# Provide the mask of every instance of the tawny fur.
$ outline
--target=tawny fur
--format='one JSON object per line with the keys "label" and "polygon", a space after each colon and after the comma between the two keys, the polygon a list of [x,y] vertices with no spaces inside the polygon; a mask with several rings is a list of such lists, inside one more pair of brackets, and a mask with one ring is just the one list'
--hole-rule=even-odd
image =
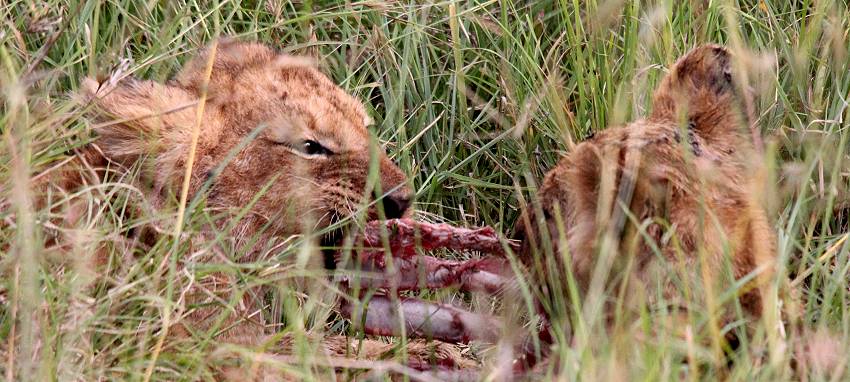
{"label": "tawny fur", "polygon": [[[240,258],[226,259],[225,251],[214,248],[201,255],[182,259],[181,265],[227,261],[246,262],[262,260],[262,246],[275,238],[311,232],[351,216],[377,192],[407,202],[410,192],[404,173],[390,161],[384,152],[370,148],[369,119],[362,104],[328,79],[308,59],[281,54],[262,44],[223,40],[188,62],[176,77],[166,84],[129,78],[113,83],[99,83],[92,79],[83,80],[81,100],[99,137],[79,154],[76,168],[65,171],[62,179],[51,184],[66,190],[103,178],[107,164],[120,173],[138,165],[142,171],[137,185],[145,194],[145,201],[160,211],[175,211],[190,149],[193,128],[200,128],[190,182],[189,199],[201,192],[206,181],[212,184],[204,194],[207,208],[238,213],[265,187],[269,188],[231,232],[239,245],[258,238],[256,246]],[[210,330],[226,306],[219,301],[229,302],[239,281],[233,274],[214,273],[196,281],[186,297],[186,306],[199,305],[169,330],[177,337]],[[259,311],[263,308],[263,290],[252,289],[228,313],[215,340],[252,347],[264,344],[269,333]],[[454,347],[447,345],[426,346],[416,343],[410,348],[426,357],[434,354],[465,362]],[[343,338],[328,338],[322,347],[329,356],[351,356],[353,350]],[[390,345],[367,340],[362,355],[369,358],[385,354]],[[376,184],[367,184],[373,157],[380,173]],[[307,151],[306,141],[316,142],[328,150],[318,153]],[[374,205],[366,210],[367,220],[379,217]],[[227,156],[241,144],[245,144],[228,163]],[[201,232],[194,242],[205,242],[206,233]],[[207,100],[201,113],[198,109],[203,97]]]}
{"label": "tawny fur", "polygon": [[[622,127],[609,128],[573,148],[545,177],[536,196],[539,203],[531,203],[518,226],[518,237],[524,240],[526,261],[539,277],[549,283],[551,290],[543,293],[566,293],[565,278],[556,279],[533,253],[567,258],[582,290],[587,290],[600,259],[612,255],[611,267],[615,270],[624,270],[631,259],[632,272],[624,278],[633,282],[627,291],[651,290],[660,276],[668,301],[681,301],[682,291],[673,280],[684,272],[685,282],[698,290],[704,290],[698,280],[709,279],[718,294],[729,286],[721,276],[728,260],[735,280],[756,271],[761,275],[754,280],[765,280],[771,272],[775,239],[760,200],[760,159],[753,147],[741,92],[732,75],[732,56],[723,46],[707,45],[694,49],[675,63],[654,95],[654,109],[649,116]],[[741,303],[748,313],[759,315],[762,307],[757,281],[742,288]],[[609,280],[623,281],[619,276],[610,276]],[[653,247],[658,248],[661,256],[654,254]]]}

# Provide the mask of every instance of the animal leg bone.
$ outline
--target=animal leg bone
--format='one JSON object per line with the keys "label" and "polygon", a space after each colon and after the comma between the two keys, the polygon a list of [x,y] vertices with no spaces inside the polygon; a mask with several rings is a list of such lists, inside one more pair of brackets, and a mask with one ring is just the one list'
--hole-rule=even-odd
{"label": "animal leg bone", "polygon": [[451,343],[468,343],[473,340],[496,342],[502,329],[502,324],[497,318],[488,315],[472,313],[450,305],[433,303],[414,298],[390,298],[386,296],[374,296],[365,304],[354,305],[348,302],[342,304],[342,313],[350,319],[354,326],[368,334],[386,336],[400,336],[404,334],[411,337],[430,338]]}

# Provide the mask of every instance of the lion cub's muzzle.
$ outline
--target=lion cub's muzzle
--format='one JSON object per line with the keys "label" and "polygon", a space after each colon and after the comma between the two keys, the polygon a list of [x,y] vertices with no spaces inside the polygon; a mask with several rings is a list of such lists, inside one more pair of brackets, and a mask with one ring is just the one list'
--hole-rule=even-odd
{"label": "lion cub's muzzle", "polygon": [[402,218],[408,210],[411,204],[411,197],[409,192],[403,192],[401,193],[395,193],[384,197],[382,201],[386,218],[391,219]]}
{"label": "lion cub's muzzle", "polygon": [[410,188],[407,184],[407,178],[403,172],[390,160],[385,155],[380,160],[381,188],[386,193],[382,195],[375,195],[379,200],[383,207],[384,216],[388,219],[393,219],[405,217],[412,203],[413,194]]}

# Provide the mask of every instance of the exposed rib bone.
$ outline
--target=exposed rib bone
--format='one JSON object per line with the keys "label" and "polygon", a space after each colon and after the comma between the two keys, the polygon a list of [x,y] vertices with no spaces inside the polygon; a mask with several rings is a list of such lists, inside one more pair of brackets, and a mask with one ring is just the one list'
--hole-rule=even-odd
{"label": "exposed rib bone", "polygon": [[[396,257],[411,257],[416,254],[415,249],[420,248],[426,251],[441,248],[478,251],[493,254],[504,255],[504,249],[494,229],[490,227],[471,229],[456,227],[446,224],[435,224],[415,221],[411,219],[390,219],[392,220],[368,222],[362,234],[364,247],[379,248],[383,247],[382,236],[386,233],[391,252]],[[515,243],[509,242],[512,247],[516,249]]]}
{"label": "exposed rib bone", "polygon": [[[450,343],[467,343],[473,340],[496,342],[501,331],[501,322],[492,316],[472,313],[449,305],[432,303],[413,298],[401,298],[395,301],[385,296],[373,296],[364,309],[363,305],[354,306],[347,302],[342,304],[342,313],[349,318],[354,326],[368,334],[388,336],[400,336],[404,331],[409,337],[431,338]],[[402,330],[399,312],[403,314],[404,326]]]}
{"label": "exposed rib bone", "polygon": [[363,273],[345,278],[350,288],[358,285],[362,288],[380,288],[400,291],[405,290],[434,289],[456,287],[462,290],[491,293],[496,293],[503,289],[511,280],[511,269],[509,264],[506,260],[492,257],[462,261],[445,260],[423,255],[409,258],[395,258],[391,268],[386,263],[386,258],[383,252],[370,251],[359,254],[357,260]]}

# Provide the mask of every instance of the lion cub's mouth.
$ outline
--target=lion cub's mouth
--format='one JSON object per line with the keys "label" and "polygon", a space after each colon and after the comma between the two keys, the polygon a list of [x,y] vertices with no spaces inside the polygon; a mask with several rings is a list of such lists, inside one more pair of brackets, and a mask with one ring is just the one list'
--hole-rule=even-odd
{"label": "lion cub's mouth", "polygon": [[339,227],[322,236],[319,242],[323,257],[324,268],[328,270],[336,270],[337,256],[343,244],[343,241],[348,230],[343,227]]}
{"label": "lion cub's mouth", "polygon": [[[377,227],[384,222],[389,222],[399,220],[404,220],[413,221],[410,219],[390,219],[382,220],[370,215],[371,220],[368,220],[363,228],[357,228],[358,225],[351,221],[344,221],[346,218],[338,212],[334,212],[330,218],[330,226],[337,226],[320,237],[319,243],[323,257],[324,268],[328,270],[336,270],[342,253],[348,249],[357,249],[361,244],[359,239],[353,240],[350,245],[346,248],[346,238],[351,234],[363,236],[363,234],[374,231],[374,228],[368,227]],[[372,235],[377,234],[373,232]]]}
{"label": "lion cub's mouth", "polygon": [[[339,224],[339,219],[334,217],[333,224],[340,225],[321,236],[319,244],[323,255],[324,268],[328,270],[333,270],[337,269],[337,264],[340,259],[342,252],[346,250],[345,244],[345,239],[349,234],[362,235],[373,230],[367,227],[379,226],[382,222],[396,220],[396,219],[381,220],[377,219],[371,220],[367,222],[364,228],[357,228],[355,224]],[[355,247],[359,245],[358,240],[354,240],[353,245]]]}

